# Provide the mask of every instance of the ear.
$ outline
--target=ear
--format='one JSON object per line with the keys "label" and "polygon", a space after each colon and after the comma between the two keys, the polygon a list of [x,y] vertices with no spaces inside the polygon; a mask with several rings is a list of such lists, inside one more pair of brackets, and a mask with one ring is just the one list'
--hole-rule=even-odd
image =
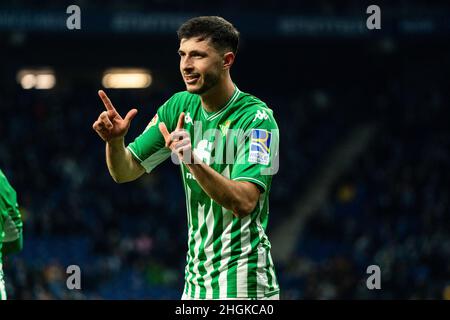
{"label": "ear", "polygon": [[235,58],[235,54],[232,52],[228,52],[224,54],[223,61],[223,67],[224,69],[228,69],[231,68],[231,67],[234,62]]}

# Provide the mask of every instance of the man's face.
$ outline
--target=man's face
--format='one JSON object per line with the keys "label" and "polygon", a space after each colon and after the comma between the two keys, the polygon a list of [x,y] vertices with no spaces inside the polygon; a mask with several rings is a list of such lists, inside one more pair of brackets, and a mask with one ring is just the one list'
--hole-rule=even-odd
{"label": "man's face", "polygon": [[199,38],[194,37],[189,39],[182,38],[178,52],[180,56],[180,71],[184,80],[188,92],[202,95],[217,84],[222,76],[223,68],[223,64],[222,57],[218,51],[211,45],[208,39],[199,41]]}

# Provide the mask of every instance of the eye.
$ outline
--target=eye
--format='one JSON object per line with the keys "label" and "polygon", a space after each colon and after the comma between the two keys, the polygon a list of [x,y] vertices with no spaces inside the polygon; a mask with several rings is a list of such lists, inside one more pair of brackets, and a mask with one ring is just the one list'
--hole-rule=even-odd
{"label": "eye", "polygon": [[206,56],[204,53],[197,52],[193,52],[191,55],[192,57],[197,58],[202,58]]}

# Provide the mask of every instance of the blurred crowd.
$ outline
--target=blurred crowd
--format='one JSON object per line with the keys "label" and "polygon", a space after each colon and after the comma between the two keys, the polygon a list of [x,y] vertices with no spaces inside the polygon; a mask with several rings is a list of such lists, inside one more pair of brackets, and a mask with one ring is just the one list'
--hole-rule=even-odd
{"label": "blurred crowd", "polygon": [[[420,88],[408,87],[408,80],[401,92],[405,100],[403,107],[394,107],[387,112],[367,150],[357,160],[348,172],[338,179],[321,207],[308,222],[299,239],[297,253],[282,271],[286,297],[294,299],[450,299],[450,234],[449,213],[450,131],[448,125],[448,79],[421,79]],[[366,281],[372,273],[366,269],[372,265],[379,266],[381,273],[381,290],[368,290]]]}

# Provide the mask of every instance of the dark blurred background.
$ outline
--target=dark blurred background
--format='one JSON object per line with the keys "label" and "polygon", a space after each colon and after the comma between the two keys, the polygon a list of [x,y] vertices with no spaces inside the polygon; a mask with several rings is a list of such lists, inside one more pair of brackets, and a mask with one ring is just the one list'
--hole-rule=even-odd
{"label": "dark blurred background", "polygon": [[[281,131],[280,169],[272,184],[268,231],[283,299],[450,299],[450,237],[449,175],[450,153],[449,104],[450,4],[412,1],[366,3],[362,1],[208,1],[162,0],[140,1],[2,1],[0,7],[0,166],[16,189],[24,223],[24,251],[3,260],[9,299],[180,299],[183,286],[187,233],[185,201],[178,167],[167,161],[151,174],[127,185],[115,185],[107,170],[104,157],[104,144],[91,127],[103,108],[97,94],[105,70],[114,66],[150,69],[153,83],[146,89],[104,89],[122,115],[135,106],[139,111],[126,138],[128,143],[143,130],[159,106],[174,93],[184,89],[178,68],[176,28],[184,21],[196,15],[220,15],[231,21],[241,32],[241,45],[231,76],[240,89],[264,100],[273,110]],[[49,90],[26,89],[18,77],[20,70],[50,69],[56,82]],[[66,289],[66,267],[79,264],[82,272],[81,290]],[[377,3],[381,9],[381,30],[366,29],[366,7]],[[81,7],[81,30],[66,29],[66,7],[73,4]],[[381,270],[381,290],[369,290],[366,285],[368,265],[378,265]]]}

